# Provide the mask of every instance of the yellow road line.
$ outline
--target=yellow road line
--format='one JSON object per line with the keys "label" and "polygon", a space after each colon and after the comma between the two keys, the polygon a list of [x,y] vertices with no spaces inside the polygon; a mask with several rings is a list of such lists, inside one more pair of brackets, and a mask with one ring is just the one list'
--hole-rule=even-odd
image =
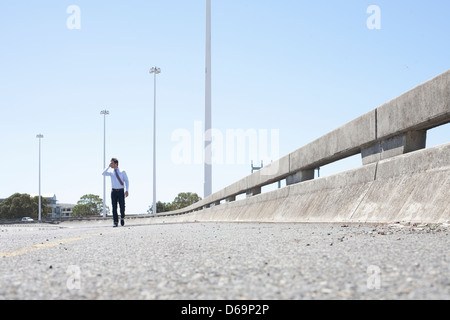
{"label": "yellow road line", "polygon": [[97,236],[110,234],[118,232],[119,231],[112,231],[114,232],[110,232],[99,234],[92,234],[70,239],[62,239],[55,242],[51,242],[43,244],[37,244],[32,246],[19,249],[4,253],[0,253],[0,259],[3,258],[11,257],[21,255],[29,252],[36,251],[41,249],[53,247],[58,246],[62,244],[67,243],[83,240],[95,237]]}

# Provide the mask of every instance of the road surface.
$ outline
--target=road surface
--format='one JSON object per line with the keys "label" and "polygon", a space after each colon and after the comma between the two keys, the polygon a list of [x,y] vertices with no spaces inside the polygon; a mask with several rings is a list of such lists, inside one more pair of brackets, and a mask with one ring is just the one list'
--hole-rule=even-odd
{"label": "road surface", "polygon": [[227,299],[284,299],[450,299],[449,225],[431,226],[312,224],[205,223],[171,224],[154,219],[127,220],[125,227],[112,228],[112,221],[62,223],[58,225],[38,224],[0,226],[0,299]]}

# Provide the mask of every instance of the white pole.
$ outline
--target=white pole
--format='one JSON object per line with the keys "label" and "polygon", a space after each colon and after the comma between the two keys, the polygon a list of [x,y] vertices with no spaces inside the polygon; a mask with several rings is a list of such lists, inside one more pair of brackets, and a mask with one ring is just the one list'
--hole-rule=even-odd
{"label": "white pole", "polygon": [[150,70],[150,74],[154,73],[154,115],[153,136],[153,204],[152,208],[153,214],[157,214],[156,203],[156,75],[160,73],[162,73],[161,72],[160,68],[154,67]]}
{"label": "white pole", "polygon": [[[105,200],[106,196],[106,176],[103,176],[103,218],[106,218],[106,204]],[[106,166],[106,113],[104,116],[104,148],[103,156],[104,154],[103,161],[103,168],[107,167]]]}
{"label": "white pole", "polygon": [[[103,168],[106,168],[106,115],[109,115],[109,111],[108,110],[105,110],[101,111],[101,114],[104,115],[104,145],[103,152]],[[106,180],[106,176],[103,176],[103,218],[106,218]]]}
{"label": "white pole", "polygon": [[156,71],[154,74],[154,116],[153,137],[153,214],[157,214],[156,207]]}
{"label": "white pole", "polygon": [[41,140],[44,136],[41,134],[39,134],[36,136],[39,140],[39,197],[38,220],[40,223],[41,219]]}
{"label": "white pole", "polygon": [[211,130],[212,126],[211,103],[212,105],[211,90],[211,0],[206,0],[206,65],[205,70],[206,74],[205,78],[205,133],[204,142],[205,146],[204,173],[204,198],[212,194],[212,152],[211,147],[212,139],[212,135]]}
{"label": "white pole", "polygon": [[38,221],[41,221],[41,140],[39,137],[39,208]]}

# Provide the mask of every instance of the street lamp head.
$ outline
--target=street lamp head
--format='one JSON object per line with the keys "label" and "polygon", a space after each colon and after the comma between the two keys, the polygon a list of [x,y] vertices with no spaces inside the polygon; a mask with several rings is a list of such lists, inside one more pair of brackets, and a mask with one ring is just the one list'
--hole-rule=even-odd
{"label": "street lamp head", "polygon": [[152,67],[150,70],[150,74],[159,74],[161,73],[161,69],[156,67]]}
{"label": "street lamp head", "polygon": [[109,115],[109,111],[107,110],[102,110],[101,113],[101,115]]}
{"label": "street lamp head", "polygon": [[44,135],[43,134],[40,134],[36,135],[36,138],[44,138]]}

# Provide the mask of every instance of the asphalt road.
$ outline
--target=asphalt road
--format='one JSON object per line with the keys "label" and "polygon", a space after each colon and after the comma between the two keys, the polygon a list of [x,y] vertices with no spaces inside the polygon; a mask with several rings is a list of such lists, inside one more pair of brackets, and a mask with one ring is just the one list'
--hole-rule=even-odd
{"label": "asphalt road", "polygon": [[173,224],[155,223],[160,220],[128,220],[126,227],[112,228],[112,221],[64,223],[57,225],[34,224],[26,225],[0,226],[0,299],[214,299],[284,299],[450,299],[449,225],[423,226],[383,225],[299,224],[259,224],[205,223]]}

